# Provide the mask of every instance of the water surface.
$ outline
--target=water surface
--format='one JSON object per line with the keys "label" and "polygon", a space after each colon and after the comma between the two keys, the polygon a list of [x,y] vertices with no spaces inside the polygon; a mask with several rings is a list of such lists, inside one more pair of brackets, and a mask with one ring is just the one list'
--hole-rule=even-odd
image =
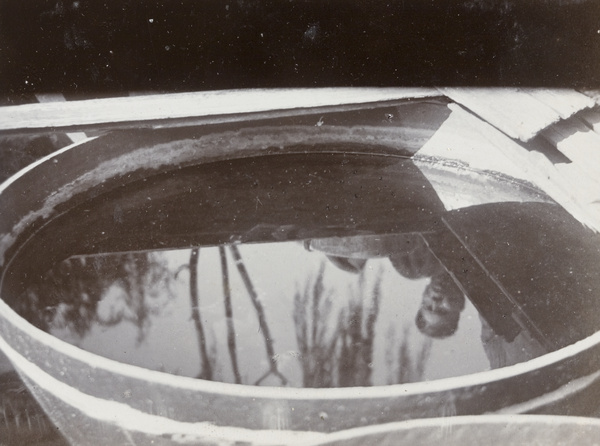
{"label": "water surface", "polygon": [[452,173],[452,181],[469,187],[474,203],[446,210],[447,198],[409,158],[323,153],[264,157],[220,162],[167,172],[121,186],[78,204],[39,231],[20,251],[3,286],[17,297],[9,303],[33,324],[72,344],[118,361],[175,374],[232,383],[303,387],[379,386],[457,376],[515,364],[571,344],[599,330],[600,318],[595,311],[600,285],[598,237],[572,219],[563,209],[526,187],[497,178]]}

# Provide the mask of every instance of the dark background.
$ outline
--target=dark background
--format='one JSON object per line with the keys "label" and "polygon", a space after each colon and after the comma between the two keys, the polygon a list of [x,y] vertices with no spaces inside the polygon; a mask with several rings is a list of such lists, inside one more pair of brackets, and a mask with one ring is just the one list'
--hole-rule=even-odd
{"label": "dark background", "polygon": [[72,95],[103,96],[134,90],[163,92],[264,87],[467,85],[472,86],[535,86],[588,88],[600,85],[600,2],[593,0],[200,0],[181,1],[0,0],[0,95],[11,103],[19,103],[35,93],[61,92]]}

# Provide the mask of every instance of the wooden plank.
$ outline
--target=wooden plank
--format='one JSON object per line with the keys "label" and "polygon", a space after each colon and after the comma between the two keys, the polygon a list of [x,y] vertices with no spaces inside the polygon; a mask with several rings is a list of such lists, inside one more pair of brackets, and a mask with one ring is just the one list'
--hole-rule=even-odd
{"label": "wooden plank", "polygon": [[591,98],[596,102],[596,104],[600,105],[600,89],[595,89],[591,90],[583,90],[582,93]]}
{"label": "wooden plank", "polygon": [[579,202],[586,206],[591,207],[596,206],[596,202],[600,199],[600,177],[589,173],[594,171],[582,169],[580,165],[573,163],[568,164],[556,164],[555,169],[561,177],[563,184],[567,185],[573,190],[577,192]]}
{"label": "wooden plank", "polygon": [[581,120],[589,127],[597,133],[600,134],[600,111],[597,109],[593,109],[589,110],[585,110],[578,115]]}
{"label": "wooden plank", "polygon": [[523,91],[543,103],[557,112],[562,119],[566,119],[572,116],[576,113],[582,110],[595,106],[595,101],[591,98],[574,90],[566,89],[537,89],[523,89]]}
{"label": "wooden plank", "polygon": [[316,89],[233,90],[127,97],[88,100],[58,103],[30,104],[0,108],[0,131],[19,129],[74,128],[89,125],[151,121],[200,117],[216,117],[226,115],[250,114],[273,111],[295,111],[325,107],[332,107],[350,104],[365,104],[379,102],[438,96],[439,92],[435,89],[411,88],[322,88]]}
{"label": "wooden plank", "polygon": [[450,104],[449,108],[454,112],[462,115],[465,125],[469,125],[480,134],[480,138],[486,139],[496,147],[523,170],[530,181],[541,189],[562,206],[575,218],[583,224],[597,232],[600,232],[600,190],[598,196],[590,201],[590,196],[573,187],[570,179],[564,177],[561,171],[541,153],[533,151],[529,151],[524,147],[495,128],[473,115],[457,104]]}
{"label": "wooden plank", "polygon": [[459,112],[453,111],[433,135],[422,147],[417,153],[417,157],[422,156],[445,158],[459,161],[474,169],[494,171],[523,180],[528,180],[528,174],[519,165],[509,158],[492,142],[486,138],[481,138],[481,131],[472,125],[471,119],[465,119],[465,112],[461,108]]}
{"label": "wooden plank", "polygon": [[[533,138],[538,132],[556,122],[560,119],[592,104],[588,99],[571,90],[537,91],[531,89],[527,90],[515,88],[441,88],[441,92],[457,103],[463,106],[510,137],[526,142]],[[574,97],[578,97],[578,101],[568,105]]]}
{"label": "wooden plank", "polygon": [[597,176],[600,165],[600,135],[595,132],[591,129],[581,120],[577,116],[568,120],[561,121],[549,127],[541,132],[541,136],[547,140],[573,162],[581,166],[583,170],[593,169],[589,173]]}
{"label": "wooden plank", "polygon": [[[589,209],[595,208],[594,202],[600,198],[600,177],[598,173],[600,164],[587,162],[569,163],[555,163],[547,152],[527,154],[532,149],[537,150],[539,146],[534,146],[530,143],[518,149],[520,153],[516,156],[513,151],[502,150],[499,144],[506,148],[513,146],[514,142],[508,143],[505,137],[505,143],[495,142],[480,135],[484,130],[482,125],[474,126],[472,114],[467,116],[461,108],[459,112],[454,111],[431,138],[415,155],[415,162],[419,165],[419,157],[424,156],[450,159],[459,161],[472,168],[498,172],[515,178],[535,182],[532,175],[540,159],[539,167],[550,173],[554,181],[560,181],[561,186],[577,195],[577,201],[583,206]],[[435,178],[428,178],[436,188],[440,197],[449,210],[461,206],[452,206],[461,196],[461,192],[450,189],[448,193],[437,185]],[[526,164],[509,159],[508,152],[513,156],[530,158]],[[590,129],[581,124],[581,130],[591,133]],[[468,198],[476,205],[475,197],[471,194]],[[588,161],[587,155],[582,154],[583,161]],[[429,175],[424,168],[424,175]],[[599,146],[596,154],[600,154]]]}

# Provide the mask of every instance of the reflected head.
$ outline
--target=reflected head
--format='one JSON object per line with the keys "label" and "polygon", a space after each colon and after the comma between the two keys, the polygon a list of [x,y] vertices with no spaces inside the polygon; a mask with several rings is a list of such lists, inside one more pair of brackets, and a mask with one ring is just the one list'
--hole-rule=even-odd
{"label": "reflected head", "polygon": [[427,336],[434,338],[443,338],[448,337],[455,333],[456,329],[457,329],[460,316],[460,313],[447,314],[442,316],[438,314],[428,314],[424,312],[422,308],[417,313],[415,320],[418,329]]}
{"label": "reflected head", "polygon": [[457,329],[461,311],[464,309],[465,301],[465,297],[461,291],[447,274],[440,274],[433,277],[431,281],[424,290],[421,307],[417,313],[415,322],[420,331],[424,334],[431,337],[442,338],[452,335]]}

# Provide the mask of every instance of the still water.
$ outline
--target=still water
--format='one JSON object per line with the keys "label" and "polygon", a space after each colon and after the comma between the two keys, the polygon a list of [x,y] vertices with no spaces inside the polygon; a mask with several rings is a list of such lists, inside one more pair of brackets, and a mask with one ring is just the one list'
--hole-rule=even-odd
{"label": "still water", "polygon": [[38,233],[23,250],[22,259],[41,245],[55,254],[44,260],[15,262],[13,277],[29,277],[12,306],[35,325],[78,347],[119,361],[169,373],[217,381],[255,385],[306,387],[376,386],[430,380],[472,373],[519,363],[578,341],[600,329],[600,317],[595,310],[600,292],[600,240],[554,204],[517,185],[454,175],[456,184],[466,180],[471,191],[481,185],[482,195],[454,209],[449,209],[431,177],[427,177],[409,160],[401,158],[322,154],[281,156],[213,163],[184,169],[128,184],[79,204]]}
{"label": "still water", "polygon": [[[471,305],[466,309],[460,329],[452,338],[437,345],[417,330],[414,322],[424,289],[432,281],[428,278],[408,279],[399,274],[387,257],[368,259],[360,272],[349,272],[333,264],[324,252],[307,250],[303,242],[284,242],[145,253],[76,257],[64,261],[45,276],[38,289],[29,289],[26,296],[30,300],[43,293],[52,306],[45,308],[47,316],[36,323],[56,336],[85,349],[117,360],[167,372],[229,382],[316,387],[363,385],[380,385],[429,379],[481,370],[489,367],[481,343],[476,341],[481,325],[477,313]],[[446,359],[449,353],[464,356],[449,368]]]}

